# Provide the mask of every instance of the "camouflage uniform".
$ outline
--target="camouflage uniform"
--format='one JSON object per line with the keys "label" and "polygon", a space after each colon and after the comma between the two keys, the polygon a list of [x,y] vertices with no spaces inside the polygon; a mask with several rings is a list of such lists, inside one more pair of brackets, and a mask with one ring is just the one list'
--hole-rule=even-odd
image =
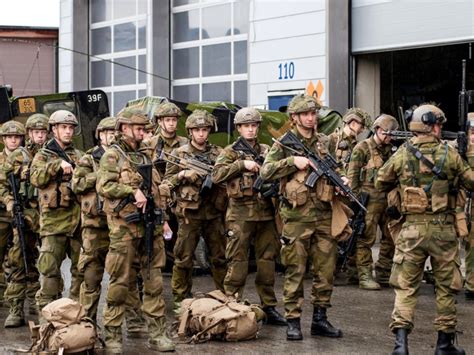
{"label": "camouflage uniform", "polygon": [[[292,153],[275,143],[270,150],[260,171],[261,177],[265,180],[273,180],[280,179],[280,189],[284,198],[280,205],[280,214],[283,221],[281,259],[286,268],[283,299],[286,311],[285,315],[289,324],[287,335],[288,340],[302,340],[301,332],[296,338],[290,338],[289,334],[295,327],[299,330],[304,296],[303,287],[303,281],[308,257],[312,258],[313,281],[311,302],[314,306],[312,329],[312,334],[317,335],[314,324],[324,322],[324,326],[328,331],[330,326],[333,338],[342,336],[342,332],[332,327],[326,320],[326,308],[331,306],[330,300],[333,288],[333,281],[337,255],[337,239],[331,234],[332,218],[332,205],[334,194],[334,187],[330,185],[325,177],[321,177],[317,182],[314,188],[310,189],[304,183],[310,170],[298,170],[294,163]],[[308,139],[303,138],[296,127],[291,130],[303,143],[309,149],[322,157],[330,153],[328,149],[328,138],[323,134],[314,132],[312,137]],[[312,96],[297,96],[290,102],[289,109],[291,115],[303,112],[315,111],[320,107]]]}
{"label": "camouflage uniform", "polygon": [[[11,214],[6,209],[6,205],[2,202],[0,205],[0,304],[3,303],[4,295],[5,290],[7,285],[6,284],[5,273],[3,268],[4,260],[6,260],[8,250],[7,247],[12,238],[13,234],[12,225],[11,226],[12,219]],[[10,152],[5,147],[1,153],[0,151],[0,166],[4,165]]]}
{"label": "camouflage uniform", "polygon": [[[387,193],[375,190],[374,181],[378,171],[393,153],[393,144],[376,143],[374,135],[356,145],[352,153],[351,159],[348,170],[348,176],[351,188],[356,194],[367,193],[369,196],[365,218],[365,230],[362,236],[358,238],[356,248],[356,259],[360,288],[371,290],[380,289],[380,285],[372,279],[372,248],[375,243],[377,234],[377,227],[381,228],[382,234],[380,246],[379,258],[376,264],[376,270],[377,276],[385,276],[380,278],[380,282],[387,284],[390,273],[394,251],[394,245],[387,226],[388,220],[387,211]],[[396,119],[388,115],[381,115],[374,123],[374,129],[381,128],[385,130],[395,130],[399,127]]]}
{"label": "camouflage uniform", "polygon": [[[50,302],[61,297],[62,288],[61,265],[67,254],[71,261],[71,285],[69,297],[78,301],[82,276],[79,272],[77,266],[81,245],[79,224],[80,220],[80,207],[70,187],[71,174],[63,174],[61,164],[63,160],[53,147],[59,145],[52,137],[38,152],[32,160],[30,181],[32,185],[38,188],[40,215],[40,227],[39,232],[41,239],[40,255],[37,264],[38,269],[42,276],[40,289],[36,295],[36,300],[39,311]],[[58,122],[77,125],[77,120],[73,114],[64,110],[59,110],[52,114],[49,121],[50,126],[57,124]],[[65,147],[64,152],[74,164],[78,163],[82,153],[71,145]]]}
{"label": "camouflage uniform", "polygon": [[[465,285],[464,283],[466,299],[474,300],[474,209],[472,209],[472,198],[473,194],[471,192],[471,217],[470,215],[471,224],[468,236],[465,241]],[[468,147],[467,156],[468,162],[471,168],[474,168],[474,143],[469,143]],[[469,113],[470,125],[469,124],[471,135],[474,128],[474,113]]]}
{"label": "camouflage uniform", "polygon": [[431,105],[422,105],[415,110],[410,125],[410,131],[425,133],[410,139],[408,143],[416,148],[443,173],[436,175],[429,166],[415,157],[406,144],[401,147],[378,172],[375,187],[381,191],[388,191],[399,184],[401,191],[401,212],[405,218],[401,231],[396,240],[396,246],[390,283],[395,289],[396,297],[390,327],[397,337],[395,351],[407,350],[407,335],[413,327],[415,306],[426,259],[430,256],[436,284],[436,294],[437,316],[433,324],[438,332],[437,354],[439,349],[444,349],[451,354],[464,354],[453,345],[455,328],[457,323],[455,301],[454,295],[462,288],[462,278],[459,267],[460,263],[457,238],[454,224],[455,218],[456,196],[448,193],[456,189],[459,181],[470,190],[474,189],[474,173],[453,147],[441,142],[438,138],[430,134],[433,125],[440,125],[447,121],[444,114],[439,108]]}
{"label": "camouflage uniform", "polygon": [[[226,258],[228,262],[227,274],[224,280],[224,287],[226,294],[242,297],[248,270],[248,258],[250,243],[254,244],[257,267],[257,273],[255,281],[257,291],[264,309],[270,309],[272,313],[277,302],[274,290],[275,272],[275,262],[280,244],[277,238],[274,207],[271,198],[265,198],[258,192],[254,192],[253,187],[258,175],[245,169],[244,160],[255,161],[254,157],[247,152],[236,150],[234,145],[229,145],[222,151],[217,159],[212,175],[214,183],[226,183],[229,200],[226,215],[227,244],[226,249]],[[251,123],[261,123],[261,115],[253,108],[243,108],[236,113],[234,124]],[[257,154],[263,159],[269,150],[269,146],[256,142],[253,147]],[[283,326],[287,323],[283,321]]]}
{"label": "camouflage uniform", "polygon": [[[137,149],[132,148],[133,139],[123,134],[119,134],[115,144],[111,145],[101,158],[97,184],[97,191],[104,200],[103,209],[107,216],[107,221],[110,233],[110,244],[104,267],[110,276],[104,311],[104,326],[107,351],[121,353],[122,335],[121,327],[124,319],[128,294],[131,281],[136,284],[136,280],[130,275],[134,272],[132,264],[138,262],[141,267],[142,276],[147,274],[147,263],[150,262],[150,276],[144,279],[144,291],[142,309],[147,321],[149,333],[149,345],[165,346],[169,351],[175,348],[166,335],[165,303],[162,295],[163,285],[161,270],[165,262],[164,243],[162,237],[162,226],[156,226],[151,260],[147,260],[147,255],[144,242],[145,228],[143,221],[126,223],[125,217],[139,211],[134,204],[134,193],[142,184],[143,179],[137,170],[137,164],[151,164],[149,157]],[[129,109],[121,113],[117,119],[116,129],[119,130],[122,123],[145,126],[147,120],[146,116],[141,110]],[[155,206],[161,206],[163,202],[159,199],[164,195],[158,191],[159,175],[155,170],[152,177],[152,190],[154,198]]]}
{"label": "camouflage uniform", "polygon": [[[213,185],[210,191],[204,196],[199,195],[203,181],[200,177],[194,182],[179,179],[178,174],[181,168],[168,162],[165,177],[165,183],[176,192],[176,208],[175,212],[178,219],[179,228],[177,240],[174,249],[174,262],[172,278],[172,287],[176,310],[180,307],[180,302],[191,294],[192,284],[193,257],[200,235],[204,238],[209,251],[210,263],[215,286],[223,291],[223,284],[226,271],[225,248],[225,240],[223,220],[223,212],[225,208],[225,191],[219,186]],[[204,151],[199,150],[189,143],[173,151],[172,154],[179,157],[190,158],[201,156],[213,165],[223,148],[208,143]],[[187,118],[186,125],[187,129],[198,127],[213,127],[215,118],[204,110],[196,110]]]}

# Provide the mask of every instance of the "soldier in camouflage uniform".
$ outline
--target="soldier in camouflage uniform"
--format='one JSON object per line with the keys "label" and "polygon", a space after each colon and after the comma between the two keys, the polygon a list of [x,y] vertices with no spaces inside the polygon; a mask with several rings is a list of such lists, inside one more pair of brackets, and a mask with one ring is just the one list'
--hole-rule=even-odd
{"label": "soldier in camouflage uniform", "polygon": [[[35,265],[38,257],[38,251],[37,246],[38,242],[39,216],[36,190],[31,185],[29,180],[30,170],[30,164],[34,156],[42,144],[47,140],[48,118],[45,114],[34,114],[27,119],[26,130],[29,137],[25,147],[19,147],[9,155],[0,172],[0,195],[10,212],[14,203],[12,188],[8,180],[9,174],[14,174],[20,182],[19,191],[22,198],[23,212],[25,216],[25,228],[24,232],[28,270],[28,276],[24,266],[24,255],[22,254],[20,241],[16,228],[14,234],[13,244],[8,253],[6,264],[8,268],[8,284],[5,294],[5,299],[10,303],[10,312],[4,323],[6,328],[23,326],[25,322],[23,309],[25,300],[29,300],[29,314],[36,314],[35,294],[40,289],[39,278],[39,273]],[[15,125],[20,126],[19,133],[25,133],[20,123],[15,122]]]}
{"label": "soldier in camouflage uniform", "polygon": [[[172,285],[175,313],[179,313],[181,301],[190,295],[192,287],[193,257],[200,236],[202,235],[208,247],[212,274],[216,288],[224,291],[223,284],[226,273],[225,246],[226,242],[224,232],[223,218],[226,196],[225,192],[219,185],[212,185],[211,189],[204,194],[200,193],[204,177],[198,175],[197,171],[190,169],[181,170],[177,165],[168,163],[164,180],[171,190],[175,190],[177,198],[176,213],[179,223],[178,237],[174,249],[174,263],[172,277]],[[201,158],[209,165],[213,166],[222,148],[207,142],[208,136],[215,123],[215,116],[203,110],[196,110],[187,118],[185,126],[191,138],[191,142],[172,151],[172,155],[187,158]]]}
{"label": "soldier in camouflage uniform", "polygon": [[101,119],[96,129],[96,137],[100,144],[87,151],[80,160],[73,174],[71,187],[73,192],[77,195],[81,205],[81,222],[82,248],[79,259],[78,268],[85,278],[80,287],[80,302],[84,307],[88,317],[96,321],[97,309],[101,291],[101,283],[104,271],[105,260],[109,245],[109,233],[106,216],[102,209],[103,201],[96,191],[96,183],[100,160],[108,146],[112,143],[114,137],[116,119],[112,117]]}
{"label": "soldier in camouflage uniform", "polygon": [[[325,177],[321,177],[313,188],[307,188],[305,181],[310,172],[310,162],[308,158],[294,155],[276,142],[268,153],[260,172],[261,177],[265,180],[281,179],[280,188],[283,198],[279,208],[283,222],[281,259],[286,268],[284,291],[285,315],[288,323],[287,340],[302,340],[300,320],[304,295],[303,282],[308,257],[312,258],[313,281],[311,302],[314,306],[314,310],[310,334],[331,337],[342,337],[342,331],[333,327],[328,321],[326,311],[330,305],[337,254],[337,235],[333,237],[332,228],[333,213],[332,206],[336,190]],[[297,95],[289,104],[288,111],[294,125],[292,131],[308,149],[322,157],[328,154],[328,137],[316,131],[318,104],[313,97],[306,95]]]}
{"label": "soldier in camouflage uniform", "polygon": [[69,297],[78,301],[82,276],[78,271],[77,266],[81,245],[79,224],[80,220],[80,207],[70,187],[70,183],[74,167],[78,162],[82,154],[79,150],[75,149],[72,142],[75,128],[78,124],[76,117],[71,112],[64,110],[57,110],[50,116],[48,124],[53,136],[35,155],[30,168],[30,180],[32,185],[38,189],[38,197],[40,213],[40,230],[41,246],[37,267],[42,276],[41,281],[41,286],[36,295],[36,300],[40,316],[40,321],[44,321],[41,315],[42,308],[52,301],[61,297],[62,288],[61,265],[67,255],[71,261],[71,272],[72,276]]}
{"label": "soldier in camouflage uniform", "polygon": [[387,203],[387,193],[375,190],[374,183],[378,171],[393,153],[391,141],[391,137],[385,134],[384,131],[398,130],[398,121],[390,115],[382,114],[373,123],[374,135],[356,145],[352,153],[347,175],[350,180],[350,187],[357,194],[365,193],[369,194],[365,219],[365,232],[358,238],[356,246],[356,261],[360,288],[367,290],[377,290],[381,288],[379,283],[374,280],[372,273],[372,248],[376,240],[378,226],[382,232],[379,256],[376,266],[377,281],[388,286],[394,251],[394,245],[388,229]]}
{"label": "soldier in camouflage uniform", "polygon": [[455,333],[457,322],[455,300],[454,295],[462,289],[462,277],[459,267],[460,263],[457,237],[455,228],[456,194],[449,194],[457,189],[460,182],[469,190],[474,190],[474,173],[454,148],[440,141],[442,125],[447,121],[444,114],[438,107],[431,105],[422,105],[415,109],[409,127],[415,136],[409,140],[392,156],[378,172],[375,187],[381,191],[389,191],[398,185],[401,191],[401,212],[405,219],[400,233],[396,240],[396,246],[390,283],[395,289],[395,301],[390,328],[396,335],[394,354],[408,354],[407,336],[414,326],[414,312],[426,258],[430,257],[436,284],[436,303],[437,315],[434,324],[439,336],[434,354],[465,354],[464,350],[454,345]]}
{"label": "soldier in camouflage uniform", "polygon": [[163,159],[162,154],[162,150],[169,154],[173,150],[178,148],[188,143],[188,139],[177,135],[177,126],[179,118],[182,114],[181,110],[173,103],[169,102],[166,102],[159,105],[154,112],[155,118],[158,122],[159,128],[156,135],[154,136],[147,142],[152,150],[152,159],[161,177],[164,176],[166,168],[166,163]]}
{"label": "soldier in camouflage uniform", "polygon": [[[464,287],[465,289],[465,298],[468,300],[474,300],[474,225],[474,209],[472,209],[472,195],[471,197],[471,210],[466,212],[471,213],[470,219],[471,223],[469,235],[465,241],[465,270],[466,274]],[[474,166],[474,113],[470,112],[468,116],[469,131],[467,156],[469,165],[473,168]]]}
{"label": "soldier in camouflage uniform", "polygon": [[[13,235],[11,211],[7,211],[6,201],[2,198],[0,201],[0,304],[3,304],[4,293],[7,285],[5,277],[4,262],[6,260],[8,251],[8,245],[11,243]],[[4,144],[4,148],[0,155],[0,166],[3,166],[7,160],[9,155],[21,145],[24,138],[25,132],[24,126],[14,121],[11,121],[4,123],[0,129],[0,135]]]}
{"label": "soldier in camouflage uniform", "polygon": [[[144,237],[145,233],[145,226],[142,220],[127,223],[125,217],[145,210],[148,201],[142,190],[143,178],[138,171],[138,166],[143,164],[152,169],[150,157],[140,151],[144,134],[144,128],[148,121],[146,114],[139,109],[125,109],[118,115],[116,125],[116,142],[110,146],[101,158],[97,184],[98,194],[104,198],[103,210],[106,214],[109,230],[110,244],[104,267],[110,276],[104,311],[104,330],[107,353],[122,353],[122,325],[124,318],[130,282],[137,282],[131,275],[133,263],[140,262],[142,275],[147,275],[147,266],[149,262],[149,277],[144,277],[144,290],[142,310],[146,319],[149,333],[148,346],[157,351],[174,351],[174,345],[166,333],[165,304],[162,294],[163,284],[161,269],[165,263],[164,243],[162,236],[162,226],[156,225],[150,261],[147,257]],[[165,199],[169,198],[169,190],[159,186],[159,174],[153,170],[151,184],[155,208],[163,207]]]}
{"label": "soldier in camouflage uniform", "polygon": [[[228,264],[227,274],[224,280],[224,288],[227,295],[237,295],[241,299],[248,271],[248,258],[250,243],[254,244],[257,265],[256,286],[264,310],[267,316],[266,320],[267,324],[286,325],[286,321],[276,310],[277,301],[274,290],[275,270],[275,261],[280,245],[275,224],[275,211],[271,198],[262,197],[263,189],[255,192],[253,187],[258,175],[260,164],[255,159],[250,152],[239,150],[233,145],[229,145],[221,153],[217,159],[212,175],[214,183],[226,183],[227,193],[229,200],[226,215],[227,244],[226,249],[226,257]],[[269,150],[268,146],[258,142],[257,136],[262,117],[256,109],[250,108],[242,108],[235,114],[234,123],[242,139],[246,140],[263,160]]]}

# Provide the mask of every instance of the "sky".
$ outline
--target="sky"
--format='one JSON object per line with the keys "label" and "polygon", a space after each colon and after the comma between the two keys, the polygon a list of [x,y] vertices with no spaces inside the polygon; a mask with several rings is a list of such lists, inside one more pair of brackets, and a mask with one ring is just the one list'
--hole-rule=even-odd
{"label": "sky", "polygon": [[59,27],[59,6],[60,0],[0,0],[0,26],[22,26],[45,27]]}

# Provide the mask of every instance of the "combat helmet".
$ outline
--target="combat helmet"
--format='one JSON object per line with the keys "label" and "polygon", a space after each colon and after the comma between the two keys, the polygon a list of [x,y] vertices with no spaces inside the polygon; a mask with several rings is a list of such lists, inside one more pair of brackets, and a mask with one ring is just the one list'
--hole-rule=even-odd
{"label": "combat helmet", "polygon": [[395,117],[392,116],[387,114],[380,114],[375,120],[373,124],[373,129],[375,130],[380,127],[382,130],[387,131],[392,131],[396,130],[400,127],[399,126],[398,122]]}
{"label": "combat helmet", "polygon": [[207,127],[211,127],[211,128],[215,126],[216,122],[215,116],[205,110],[197,109],[190,115],[189,115],[187,119],[186,118],[185,129],[188,130],[194,128]]}
{"label": "combat helmet", "polygon": [[115,129],[119,131],[122,124],[138,125],[142,125],[146,126],[150,122],[147,115],[143,110],[136,108],[125,108],[117,114]]}
{"label": "combat helmet", "polygon": [[179,108],[178,106],[173,103],[169,102],[164,102],[157,107],[154,112],[154,116],[158,118],[165,117],[177,117],[181,116],[182,112]]}
{"label": "combat helmet", "polygon": [[43,130],[48,130],[48,124],[49,118],[47,115],[40,113],[36,113],[28,117],[25,127],[27,131],[30,130],[34,129]]}
{"label": "combat helmet", "polygon": [[75,115],[69,111],[65,110],[58,110],[54,112],[53,112],[48,120],[49,128],[50,130],[54,125],[61,124],[66,124],[73,125],[74,127],[78,126],[78,121]]}
{"label": "combat helmet", "polygon": [[287,110],[289,114],[295,114],[312,111],[316,112],[322,107],[317,100],[312,96],[304,94],[301,94],[294,97],[290,102],[288,106],[288,110]]}
{"label": "combat helmet", "polygon": [[0,131],[0,136],[11,136],[15,135],[20,136],[25,136],[26,132],[24,125],[22,123],[15,121],[11,120],[6,122],[1,126]]}
{"label": "combat helmet", "polygon": [[342,119],[345,124],[348,124],[354,120],[358,122],[364,126],[365,127],[370,127],[371,125],[371,118],[370,114],[366,111],[360,108],[356,107],[352,107],[346,112]]}
{"label": "combat helmet", "polygon": [[234,125],[242,124],[247,123],[261,123],[262,121],[262,117],[260,113],[254,108],[250,107],[244,107],[237,111],[237,112],[234,118]]}
{"label": "combat helmet", "polygon": [[426,133],[431,132],[433,125],[437,123],[444,124],[447,120],[443,111],[434,105],[429,104],[421,105],[414,110],[411,120],[409,124],[409,130],[413,132]]}
{"label": "combat helmet", "polygon": [[95,137],[97,139],[99,139],[99,132],[107,130],[115,130],[116,120],[116,118],[114,117],[105,117],[107,118],[103,118],[99,123],[96,128]]}

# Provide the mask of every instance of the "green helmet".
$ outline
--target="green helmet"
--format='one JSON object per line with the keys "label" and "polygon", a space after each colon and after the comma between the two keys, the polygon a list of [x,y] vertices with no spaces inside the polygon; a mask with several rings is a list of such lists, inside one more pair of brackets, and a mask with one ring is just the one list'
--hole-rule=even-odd
{"label": "green helmet", "polygon": [[136,108],[125,108],[118,113],[115,128],[116,130],[120,130],[121,125],[124,124],[138,125],[142,125],[146,126],[150,122],[147,115],[143,110]]}
{"label": "green helmet", "polygon": [[317,100],[312,96],[304,94],[301,94],[294,97],[291,101],[288,106],[288,113],[291,114],[295,113],[295,114],[312,111],[316,112],[322,107]]}
{"label": "green helmet", "polygon": [[345,114],[342,119],[344,123],[349,124],[350,122],[354,120],[366,127],[370,127],[371,123],[371,118],[370,114],[366,111],[360,108],[356,107],[351,107]]}
{"label": "green helmet", "polygon": [[69,124],[74,126],[78,126],[78,121],[75,115],[69,111],[65,110],[58,110],[54,112],[53,112],[50,117],[48,123],[50,128],[55,125],[58,124]]}
{"label": "green helmet", "polygon": [[258,123],[262,122],[262,117],[260,113],[254,108],[250,107],[245,107],[243,108],[239,109],[234,118],[234,123],[235,125],[247,123]]}
{"label": "green helmet", "polygon": [[431,132],[433,125],[437,123],[444,124],[447,120],[443,111],[434,105],[429,104],[421,105],[414,110],[411,120],[409,124],[409,130],[415,132],[423,133],[427,133]]}
{"label": "green helmet", "polygon": [[46,115],[41,113],[37,113],[28,117],[25,127],[27,131],[31,129],[46,130],[48,129],[48,125],[49,117]]}
{"label": "green helmet", "polygon": [[173,103],[169,102],[165,102],[161,104],[155,109],[154,114],[157,118],[166,117],[177,117],[181,116],[182,112],[178,107],[178,106]]}
{"label": "green helmet", "polygon": [[391,131],[398,130],[399,126],[398,122],[393,116],[386,114],[380,114],[376,119],[373,124],[373,127],[374,131],[375,129],[380,127],[381,128],[385,131]]}
{"label": "green helmet", "polygon": [[187,129],[205,127],[214,127],[216,122],[215,117],[215,116],[205,110],[197,109],[190,115],[189,115],[187,119],[186,118],[185,129]]}
{"label": "green helmet", "polygon": [[24,125],[19,122],[11,120],[4,123],[1,127],[0,132],[0,136],[5,136],[14,135],[23,136],[27,133],[26,132]]}
{"label": "green helmet", "polygon": [[100,121],[96,128],[95,138],[98,139],[99,139],[99,132],[107,130],[115,130],[116,120],[116,118],[114,117],[106,117]]}

